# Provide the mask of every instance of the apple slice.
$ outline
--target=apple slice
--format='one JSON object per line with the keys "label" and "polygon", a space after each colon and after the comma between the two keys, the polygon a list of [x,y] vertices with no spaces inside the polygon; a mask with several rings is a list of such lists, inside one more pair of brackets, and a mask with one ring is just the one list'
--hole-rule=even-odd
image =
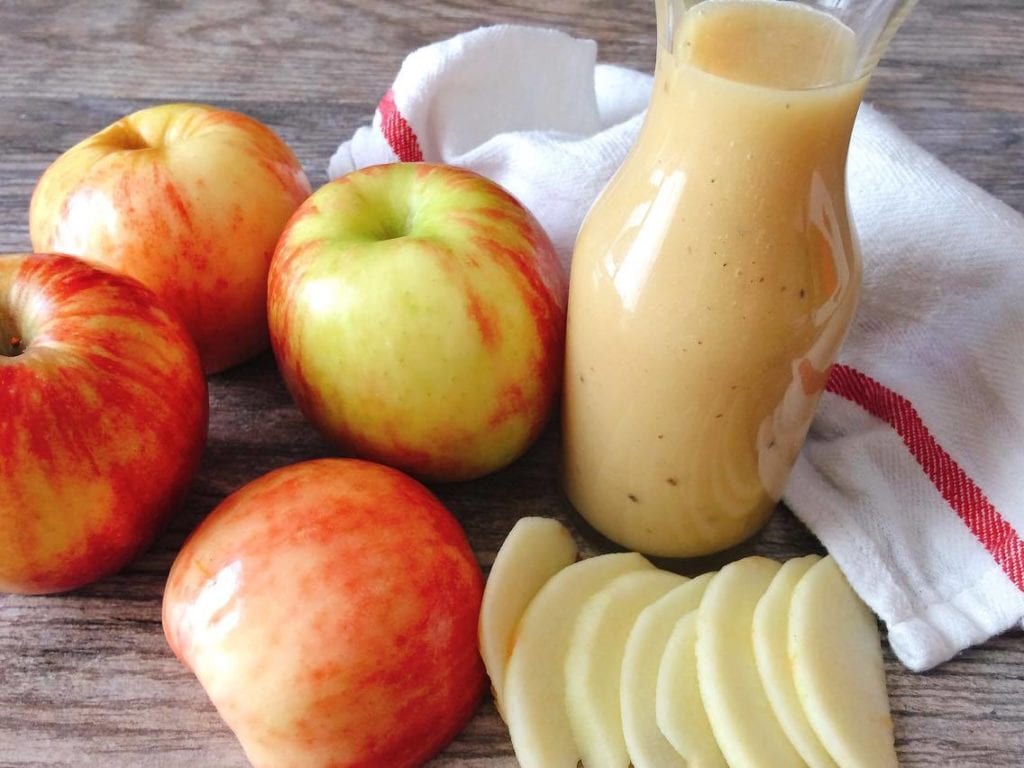
{"label": "apple slice", "polygon": [[874,616],[852,590],[833,559],[827,556],[812,567],[794,588],[790,609],[788,646],[797,693],[807,718],[824,747],[838,765],[888,768],[898,766],[879,634]]}
{"label": "apple slice", "polygon": [[[704,574],[677,587],[642,611],[629,634],[623,658],[620,702],[622,717],[622,726],[628,754],[634,768],[686,768],[701,764],[693,758],[689,764],[676,745],[663,734],[657,721],[656,698],[659,669],[666,645],[679,619],[696,609],[713,574]],[[696,683],[695,657],[691,647],[689,670],[698,705],[700,701]],[[710,728],[700,706],[700,714],[710,737]]]}
{"label": "apple slice", "polygon": [[683,758],[681,765],[705,768],[728,768],[714,735],[703,705],[697,674],[696,649],[698,613],[692,610],[677,621],[665,645],[656,680],[655,711],[657,727],[676,752],[676,759]]}
{"label": "apple slice", "polygon": [[801,768],[804,764],[777,720],[762,684],[756,663],[752,635],[753,615],[757,604],[781,566],[777,562],[761,557],[749,557],[726,565],[710,583],[698,610],[696,656],[699,684],[702,701],[718,745],[731,768]]}
{"label": "apple slice", "polygon": [[490,679],[496,705],[499,713],[503,713],[503,690],[506,667],[514,645],[516,629],[528,605],[546,582],[558,572],[576,561],[577,548],[568,529],[557,520],[538,517],[527,517],[519,520],[508,534],[496,555],[488,576],[480,613],[478,634],[481,655]]}
{"label": "apple slice", "polygon": [[810,768],[837,768],[835,763],[823,746],[808,721],[797,693],[789,656],[789,612],[794,588],[807,571],[821,559],[817,554],[793,559],[783,564],[755,609],[753,621],[753,638],[756,661],[764,688],[779,723],[793,745]]}
{"label": "apple slice", "polygon": [[684,577],[662,570],[644,571],[618,576],[585,603],[574,626],[565,663],[566,706],[573,735],[586,768],[627,768],[629,761],[623,731],[620,699],[622,663],[629,633],[641,611],[686,581]]}
{"label": "apple slice", "polygon": [[581,756],[572,733],[566,708],[565,683],[565,665],[572,629],[584,603],[613,579],[625,573],[655,568],[637,553],[615,553],[582,560],[561,570],[542,587],[523,615],[505,676],[504,699],[505,715],[515,753],[522,768],[575,768]]}

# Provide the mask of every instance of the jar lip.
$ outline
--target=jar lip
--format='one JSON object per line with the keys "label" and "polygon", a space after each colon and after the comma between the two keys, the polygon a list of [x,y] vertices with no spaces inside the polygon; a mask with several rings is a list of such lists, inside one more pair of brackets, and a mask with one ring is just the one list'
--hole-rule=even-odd
{"label": "jar lip", "polygon": [[[811,13],[818,14],[838,22],[851,32],[856,42],[856,59],[848,77],[812,86],[780,89],[790,91],[808,91],[856,82],[872,74],[895,34],[916,4],[918,0],[655,0],[657,21],[657,56],[671,55],[676,45],[674,39],[681,28],[680,22],[689,13],[711,5],[776,5],[781,2],[800,7]],[[746,82],[726,77],[737,82]]]}

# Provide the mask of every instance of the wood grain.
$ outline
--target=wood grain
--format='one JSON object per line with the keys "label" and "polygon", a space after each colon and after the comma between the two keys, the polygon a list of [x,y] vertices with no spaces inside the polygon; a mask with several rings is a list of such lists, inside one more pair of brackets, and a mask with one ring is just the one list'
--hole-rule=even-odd
{"label": "wood grain", "polygon": [[[35,179],[62,150],[131,110],[169,100],[200,100],[243,110],[269,123],[293,146],[317,186],[336,144],[368,119],[406,52],[420,45],[485,23],[514,22],[550,25],[599,40],[602,60],[647,69],[653,64],[653,6],[646,0],[517,0],[502,3],[426,0],[412,5],[371,0],[270,2],[76,2],[0,0],[0,252],[28,250],[27,207]],[[74,594],[47,598],[0,596],[0,766],[91,766],[126,767],[245,766],[242,752],[193,679],[168,652],[159,623],[162,582],[184,536],[228,493],[271,468],[332,452],[292,406],[269,355],[211,380],[212,429],[202,468],[183,509],[148,553],[122,573]],[[1019,210],[1024,210],[1024,13],[1019,0],[929,0],[920,5],[897,37],[870,89],[869,98],[918,141],[962,174]],[[889,657],[887,668],[903,766],[1024,766],[1024,644],[1018,631],[971,650],[929,674],[911,675]],[[579,522],[560,493],[557,476],[558,432],[552,427],[525,458],[503,472],[473,483],[434,488],[461,520],[484,568],[488,568],[505,534],[522,514],[550,515],[572,523],[586,552],[608,551],[609,545]],[[490,768],[516,765],[505,729],[490,703],[484,703],[464,733],[430,765]],[[821,549],[808,531],[782,509],[759,537],[742,549],[782,558]],[[716,563],[685,563],[691,573]]]}

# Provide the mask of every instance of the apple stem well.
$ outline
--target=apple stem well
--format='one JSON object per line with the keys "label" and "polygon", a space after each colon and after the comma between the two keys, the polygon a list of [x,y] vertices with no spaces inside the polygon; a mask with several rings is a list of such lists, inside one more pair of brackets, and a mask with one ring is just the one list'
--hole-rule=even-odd
{"label": "apple stem well", "polygon": [[10,357],[14,357],[20,355],[24,350],[24,346],[21,337],[17,335],[4,334],[3,344],[0,347],[0,354]]}
{"label": "apple stem well", "polygon": [[0,356],[9,357],[16,357],[22,354],[25,350],[27,345],[24,336],[9,313],[0,309]]}

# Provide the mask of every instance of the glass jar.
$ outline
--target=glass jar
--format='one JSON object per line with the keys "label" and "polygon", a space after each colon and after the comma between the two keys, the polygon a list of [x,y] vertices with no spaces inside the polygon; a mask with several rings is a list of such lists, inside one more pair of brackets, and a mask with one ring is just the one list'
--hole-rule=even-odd
{"label": "glass jar", "polygon": [[870,75],[884,45],[912,3],[895,0],[705,0],[659,4],[659,47],[651,103],[635,147],[589,212],[577,239],[571,270],[563,422],[565,490],[576,509],[599,531],[624,547],[656,556],[698,556],[725,549],[750,536],[764,524],[780,497],[857,304],[861,268],[846,199],[845,166],[852,127]]}

